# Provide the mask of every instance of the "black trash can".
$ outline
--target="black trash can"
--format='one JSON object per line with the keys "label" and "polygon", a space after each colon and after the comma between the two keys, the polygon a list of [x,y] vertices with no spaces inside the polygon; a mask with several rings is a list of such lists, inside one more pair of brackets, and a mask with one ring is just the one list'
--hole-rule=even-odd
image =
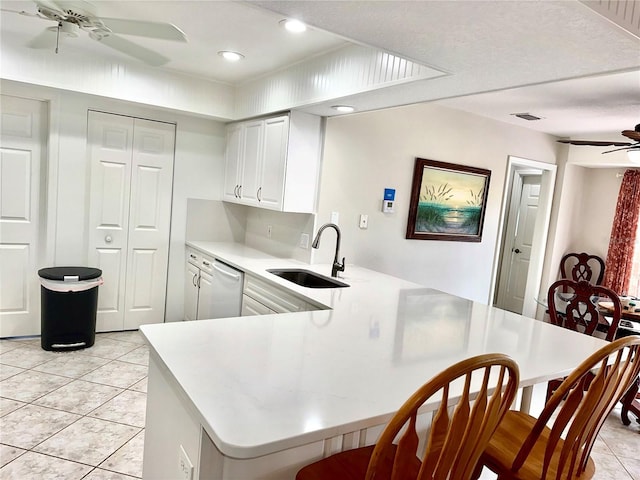
{"label": "black trash can", "polygon": [[95,343],[96,318],[98,297],[98,288],[103,282],[101,277],[102,273],[100,269],[84,267],[51,267],[38,270],[41,283],[41,345],[44,350],[55,351],[75,350],[90,347]]}

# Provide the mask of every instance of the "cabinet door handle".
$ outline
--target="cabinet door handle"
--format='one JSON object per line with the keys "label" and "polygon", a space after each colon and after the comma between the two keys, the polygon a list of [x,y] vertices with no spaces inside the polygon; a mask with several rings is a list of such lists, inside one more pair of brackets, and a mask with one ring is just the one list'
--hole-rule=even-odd
{"label": "cabinet door handle", "polygon": [[212,265],[210,263],[210,262],[203,260],[203,265],[208,266]]}
{"label": "cabinet door handle", "polygon": [[238,197],[237,193],[238,185],[235,185],[234,188],[234,197],[236,198]]}
{"label": "cabinet door handle", "polygon": [[197,274],[193,274],[192,283],[194,287],[198,287],[196,279],[198,275]]}
{"label": "cabinet door handle", "polygon": [[260,203],[262,199],[261,198],[261,193],[262,187],[259,187],[257,191],[257,199]]}
{"label": "cabinet door handle", "polygon": [[196,259],[196,256],[192,254],[190,254],[189,257],[193,259]]}
{"label": "cabinet door handle", "polygon": [[242,197],[241,188],[242,190],[242,185],[239,185],[238,188],[238,198],[241,198]]}
{"label": "cabinet door handle", "polygon": [[197,280],[197,288],[200,289],[200,285],[201,277],[202,276],[198,275]]}

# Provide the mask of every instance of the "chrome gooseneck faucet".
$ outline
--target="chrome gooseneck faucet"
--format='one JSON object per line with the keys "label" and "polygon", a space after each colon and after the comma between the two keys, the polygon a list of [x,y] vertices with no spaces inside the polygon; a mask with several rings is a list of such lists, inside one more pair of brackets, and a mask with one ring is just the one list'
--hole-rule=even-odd
{"label": "chrome gooseneck faucet", "polygon": [[312,244],[312,248],[318,249],[321,235],[325,229],[330,227],[334,229],[337,233],[335,254],[334,257],[331,274],[332,277],[337,277],[337,272],[339,271],[343,272],[345,269],[345,257],[342,258],[342,263],[338,262],[341,237],[341,233],[339,227],[335,224],[331,223],[327,223],[320,227],[316,235]]}

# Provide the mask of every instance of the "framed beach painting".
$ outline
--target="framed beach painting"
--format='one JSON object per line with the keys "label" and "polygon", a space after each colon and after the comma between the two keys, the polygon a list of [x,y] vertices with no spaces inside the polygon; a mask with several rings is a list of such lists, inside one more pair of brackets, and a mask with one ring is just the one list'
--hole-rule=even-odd
{"label": "framed beach painting", "polygon": [[477,242],[481,241],[491,171],[484,169],[424,159],[416,157],[406,236],[406,239],[440,240]]}

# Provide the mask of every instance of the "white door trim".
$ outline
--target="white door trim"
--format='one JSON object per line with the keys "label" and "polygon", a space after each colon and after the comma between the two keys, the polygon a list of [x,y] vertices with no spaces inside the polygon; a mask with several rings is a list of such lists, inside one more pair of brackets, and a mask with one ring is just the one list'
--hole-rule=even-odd
{"label": "white door trim", "polygon": [[509,201],[513,183],[514,171],[526,169],[541,170],[541,184],[540,199],[536,221],[531,256],[531,261],[528,273],[522,315],[530,317],[535,317],[543,267],[550,220],[557,167],[556,165],[509,155],[508,159],[499,226],[499,234],[494,253],[494,260],[491,284],[488,301],[489,304],[493,304],[496,292],[496,288],[499,271],[500,256],[504,239],[503,231],[506,224],[506,217],[509,212]]}

